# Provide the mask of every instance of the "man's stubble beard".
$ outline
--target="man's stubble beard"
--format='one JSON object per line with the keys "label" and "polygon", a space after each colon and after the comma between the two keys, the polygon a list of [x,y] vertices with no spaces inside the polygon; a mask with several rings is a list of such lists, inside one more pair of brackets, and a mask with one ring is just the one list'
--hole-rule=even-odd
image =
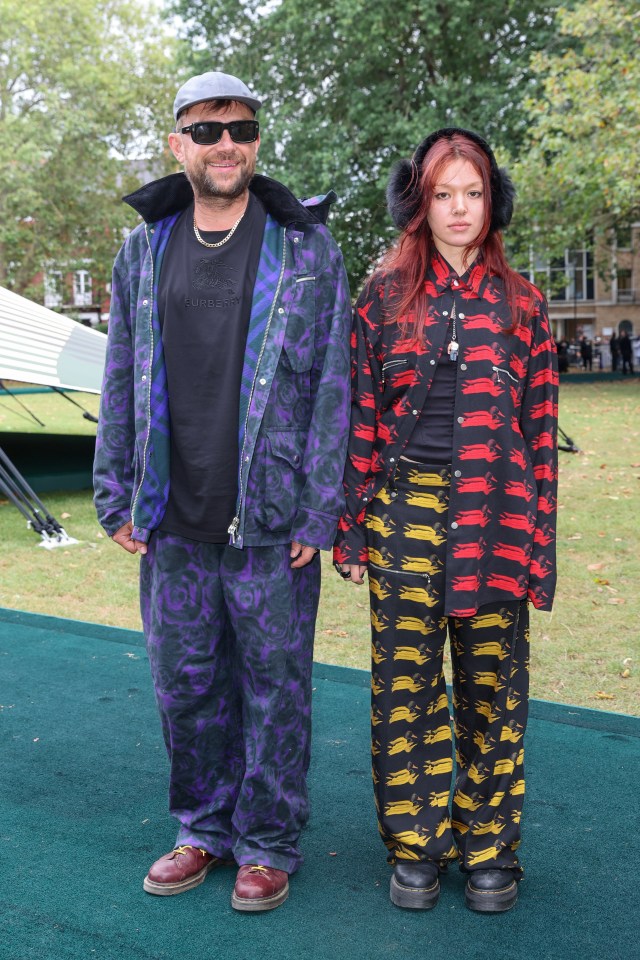
{"label": "man's stubble beard", "polygon": [[185,173],[193,189],[196,198],[202,201],[217,199],[234,200],[243,195],[247,189],[255,171],[255,162],[251,164],[244,164],[238,167],[238,177],[234,182],[225,186],[216,183],[205,164],[195,166],[189,169],[185,168]]}

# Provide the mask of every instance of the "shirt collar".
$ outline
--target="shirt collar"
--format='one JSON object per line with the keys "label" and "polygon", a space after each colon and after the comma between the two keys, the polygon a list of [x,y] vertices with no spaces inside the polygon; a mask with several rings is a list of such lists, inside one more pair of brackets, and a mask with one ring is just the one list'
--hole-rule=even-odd
{"label": "shirt collar", "polygon": [[433,258],[427,273],[427,279],[433,286],[437,295],[449,290],[453,292],[472,291],[477,297],[481,297],[489,281],[489,277],[481,255],[475,260],[464,274],[459,277],[455,270],[439,252]]}

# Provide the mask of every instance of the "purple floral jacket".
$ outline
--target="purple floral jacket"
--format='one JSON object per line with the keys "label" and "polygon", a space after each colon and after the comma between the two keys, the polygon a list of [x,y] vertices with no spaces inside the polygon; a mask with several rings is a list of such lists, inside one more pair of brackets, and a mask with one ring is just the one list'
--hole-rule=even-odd
{"label": "purple floral jacket", "polygon": [[[332,546],[338,519],[344,509],[343,476],[349,418],[349,335],[351,312],[348,286],[341,253],[316,212],[318,206],[304,206],[279,182],[255,175],[249,187],[267,208],[266,224],[254,292],[241,386],[239,434],[240,464],[237,508],[229,539],[236,548],[296,541],[325,550]],[[158,281],[169,236],[180,214],[193,200],[192,190],[184,174],[175,174],[145,186],[125,199],[145,220],[127,238],[114,264],[107,353],[94,465],[94,498],[100,523],[110,536],[131,519],[134,538],[146,542],[163,518],[169,491],[170,428],[165,364],[157,304]]]}

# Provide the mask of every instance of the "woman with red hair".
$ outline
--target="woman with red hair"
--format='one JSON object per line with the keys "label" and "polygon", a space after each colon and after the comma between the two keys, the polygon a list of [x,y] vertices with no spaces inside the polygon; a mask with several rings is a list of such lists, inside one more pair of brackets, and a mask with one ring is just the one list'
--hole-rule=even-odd
{"label": "woman with red hair", "polygon": [[[555,587],[555,526],[557,470],[557,362],[544,296],[507,264],[501,232],[510,222],[515,190],[484,139],[469,131],[447,127],[432,134],[393,171],[387,193],[390,214],[401,232],[357,300],[352,337],[352,423],[345,483],[347,510],[341,522],[334,558],[340,574],[358,585],[368,573],[372,628],[372,743],[374,788],[379,827],[393,866],[390,897],[399,907],[429,909],[438,901],[441,873],[456,860],[467,877],[466,906],[482,912],[502,912],[515,905],[522,870],[517,855],[525,780],[523,739],[528,718],[528,604],[550,611]],[[449,798],[454,762],[451,726],[443,663],[447,633],[451,647],[456,775],[451,808]]]}

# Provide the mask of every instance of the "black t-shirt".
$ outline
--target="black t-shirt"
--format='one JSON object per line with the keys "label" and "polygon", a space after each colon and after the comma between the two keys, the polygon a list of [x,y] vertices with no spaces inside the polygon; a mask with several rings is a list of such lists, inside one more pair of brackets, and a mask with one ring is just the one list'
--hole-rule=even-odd
{"label": "black t-shirt", "polygon": [[[228,527],[234,516],[238,490],[238,452],[240,384],[254,287],[267,213],[252,193],[246,211],[232,237],[219,248],[207,248],[194,236],[192,204],[180,217],[173,230],[164,255],[159,282],[158,303],[167,375],[171,434],[170,492],[168,505],[159,529],[203,542],[228,542]],[[228,231],[210,233],[199,231],[203,239],[211,243],[224,239]]]}
{"label": "black t-shirt", "polygon": [[435,370],[434,376],[422,411],[403,454],[407,458],[427,463],[450,463],[452,459],[454,411],[458,364],[450,359],[447,348],[451,340],[451,329],[449,329],[446,343]]}

